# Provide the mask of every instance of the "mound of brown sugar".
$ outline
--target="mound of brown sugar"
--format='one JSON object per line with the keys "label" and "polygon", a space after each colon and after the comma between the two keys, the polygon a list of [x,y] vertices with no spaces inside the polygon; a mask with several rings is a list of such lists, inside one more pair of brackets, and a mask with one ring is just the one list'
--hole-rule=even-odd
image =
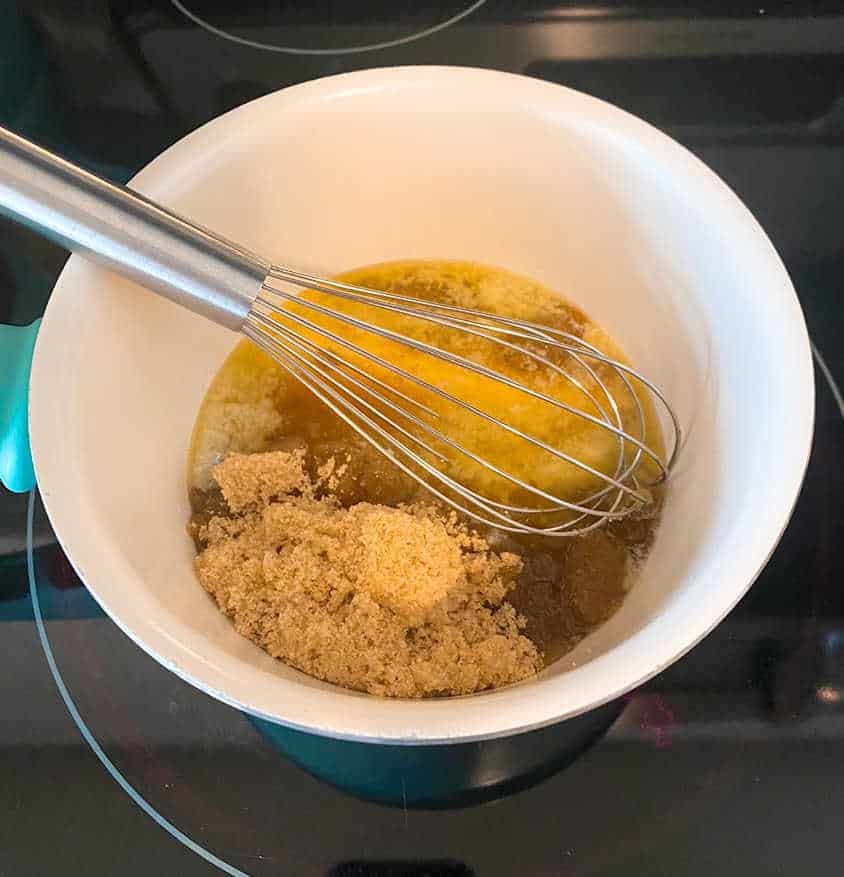
{"label": "mound of brown sugar", "polygon": [[522,634],[526,622],[506,599],[523,565],[517,554],[493,552],[485,541],[449,516],[420,505],[398,508],[362,503],[343,509],[331,493],[333,466],[319,472],[315,481],[308,476],[302,450],[228,456],[213,472],[232,514],[214,517],[198,531],[202,549],[195,561],[199,579],[240,631],[274,656],[318,678],[372,694],[407,697],[468,693],[525,679],[542,668],[542,658],[535,645]]}

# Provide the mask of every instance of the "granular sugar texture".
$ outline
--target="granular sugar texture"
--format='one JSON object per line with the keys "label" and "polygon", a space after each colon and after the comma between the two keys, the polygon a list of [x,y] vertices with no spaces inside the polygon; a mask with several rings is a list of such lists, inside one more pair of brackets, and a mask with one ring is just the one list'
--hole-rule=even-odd
{"label": "granular sugar texture", "polygon": [[303,449],[231,455],[212,472],[229,512],[213,516],[194,532],[201,548],[195,563],[200,582],[234,622],[236,629],[274,656],[317,678],[373,694],[400,697],[465,694],[522,680],[542,669],[542,655],[523,632],[526,621],[506,599],[522,568],[522,560],[513,553],[492,551],[487,542],[455,518],[422,503],[395,508],[363,502],[344,509],[330,490],[343,467],[323,466],[312,480],[306,469]]}

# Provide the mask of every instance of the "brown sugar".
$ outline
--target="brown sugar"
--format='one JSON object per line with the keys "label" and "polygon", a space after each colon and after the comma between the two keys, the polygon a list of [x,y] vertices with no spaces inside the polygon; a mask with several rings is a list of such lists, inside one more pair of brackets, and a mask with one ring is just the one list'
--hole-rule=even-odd
{"label": "brown sugar", "polygon": [[214,471],[214,477],[221,490],[230,510],[239,514],[249,506],[266,505],[272,498],[296,492],[302,493],[311,485],[303,469],[304,450],[296,449],[290,452],[279,451],[250,455],[234,454],[219,464]]}
{"label": "brown sugar", "polygon": [[[524,679],[541,669],[542,657],[534,644],[522,634],[526,622],[505,599],[522,567],[520,557],[508,552],[497,553],[452,516],[422,505],[395,508],[363,502],[343,509],[322,479],[315,484],[308,476],[302,451],[278,451],[229,457],[213,471],[231,513],[212,517],[198,532],[202,549],[195,562],[199,579],[240,631],[273,655],[318,678],[375,694],[404,697],[467,693]],[[320,472],[330,482],[334,466]]]}
{"label": "brown sugar", "polygon": [[435,608],[449,599],[455,601],[465,593],[468,584],[463,555],[457,540],[446,529],[442,521],[435,518],[415,517],[402,510],[362,503],[349,510],[345,522],[351,538],[349,547],[354,549],[353,563],[358,584],[378,603],[415,625],[426,622]]}
{"label": "brown sugar", "polygon": [[[240,630],[273,655],[313,675],[349,687],[386,695],[423,696],[464,693],[516,681],[559,659],[619,608],[649,549],[661,513],[661,487],[646,508],[576,539],[510,533],[433,510],[429,493],[248,340],[243,340],[232,352],[208,390],[195,426],[189,463],[190,529],[198,549],[197,569],[203,584]],[[625,358],[604,332],[575,307],[526,278],[469,263],[416,261],[363,268],[339,279],[458,307],[472,307],[543,324],[585,339],[611,356]],[[504,371],[531,367],[531,362],[501,352]],[[467,343],[459,352],[484,363],[484,351]],[[512,463],[504,447],[486,447],[493,458]],[[650,424],[654,413],[645,405],[646,418]],[[653,439],[661,447],[656,420]]]}
{"label": "brown sugar", "polygon": [[574,609],[584,623],[591,626],[599,625],[608,619],[620,605],[623,595],[619,590],[616,583],[626,581],[629,557],[625,547],[604,530],[598,529],[581,538],[572,540],[567,550],[564,576],[567,594]]}

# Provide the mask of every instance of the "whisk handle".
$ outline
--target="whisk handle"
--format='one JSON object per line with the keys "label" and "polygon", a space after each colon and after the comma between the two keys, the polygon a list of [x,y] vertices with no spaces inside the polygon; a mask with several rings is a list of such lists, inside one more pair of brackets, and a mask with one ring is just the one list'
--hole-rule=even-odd
{"label": "whisk handle", "polygon": [[101,264],[228,328],[239,330],[267,274],[269,265],[253,254],[157,204],[126,187],[113,184],[0,127],[0,212],[72,250],[82,252]]}

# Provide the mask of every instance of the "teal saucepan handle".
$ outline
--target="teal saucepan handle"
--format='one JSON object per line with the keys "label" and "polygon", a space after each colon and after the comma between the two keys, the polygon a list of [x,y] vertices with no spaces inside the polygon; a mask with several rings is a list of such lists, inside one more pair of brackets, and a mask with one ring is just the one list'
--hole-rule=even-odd
{"label": "teal saucepan handle", "polygon": [[28,426],[29,379],[34,347],[40,319],[27,326],[10,326],[0,325],[0,482],[12,492],[26,492],[35,487],[35,475],[31,457]]}

